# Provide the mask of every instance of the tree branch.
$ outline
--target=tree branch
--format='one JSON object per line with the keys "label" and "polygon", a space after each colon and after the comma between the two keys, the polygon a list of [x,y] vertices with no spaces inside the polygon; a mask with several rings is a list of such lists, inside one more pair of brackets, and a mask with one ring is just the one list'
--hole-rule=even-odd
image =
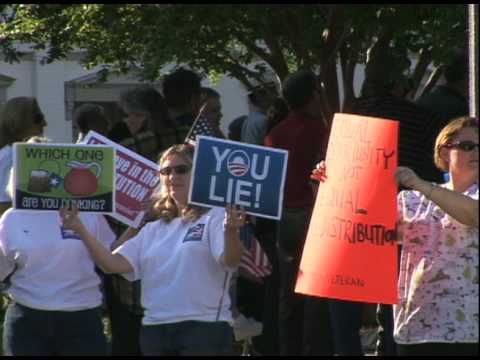
{"label": "tree branch", "polygon": [[344,113],[348,109],[351,103],[355,99],[354,86],[354,73],[356,65],[358,61],[358,46],[353,46],[348,50],[345,43],[340,47],[340,59],[343,77],[344,99],[342,110]]}
{"label": "tree branch", "polygon": [[413,72],[412,78],[414,89],[414,93],[417,92],[423,78],[428,67],[432,61],[432,53],[431,49],[424,48],[420,50],[420,56],[418,61]]}

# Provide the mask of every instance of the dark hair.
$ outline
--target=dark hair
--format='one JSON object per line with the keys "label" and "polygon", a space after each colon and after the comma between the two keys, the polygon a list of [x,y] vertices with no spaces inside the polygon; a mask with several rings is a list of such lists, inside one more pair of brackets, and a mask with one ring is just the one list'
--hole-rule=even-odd
{"label": "dark hair", "polygon": [[287,76],[282,85],[283,91],[283,97],[286,101],[292,110],[299,110],[305,107],[313,95],[317,87],[317,77],[311,70],[301,70]]}
{"label": "dark hair", "polygon": [[160,133],[163,128],[173,128],[163,96],[156,89],[151,86],[141,86],[135,88],[129,89],[121,93],[120,98],[120,102],[122,106],[131,111],[147,112],[150,117],[150,126],[156,133]]}
{"label": "dark hair", "polygon": [[467,54],[463,51],[456,51],[453,57],[447,64],[445,67],[444,74],[445,78],[448,83],[454,83],[466,80],[468,76],[468,58]]}
{"label": "dark hair", "polygon": [[277,92],[275,87],[273,83],[268,83],[263,85],[260,85],[252,89],[248,94],[248,98],[251,103],[256,106],[266,111],[269,106],[271,106],[273,99],[277,96]]}
{"label": "dark hair", "polygon": [[28,131],[34,124],[38,124],[42,113],[42,112],[35,97],[16,97],[8,100],[3,106],[0,113],[0,148],[18,141],[23,141]]}
{"label": "dark hair", "polygon": [[212,98],[219,99],[221,94],[212,88],[208,87],[202,87],[201,90],[202,101],[204,102],[205,101]]}
{"label": "dark hair", "polygon": [[186,106],[188,106],[193,96],[197,95],[199,96],[201,92],[201,78],[193,71],[181,68],[165,77],[163,85],[163,92],[167,106],[174,109],[180,109]]}
{"label": "dark hair", "polygon": [[101,106],[94,104],[84,104],[75,110],[74,117],[74,122],[80,131],[81,133],[85,134],[92,128],[92,124],[94,124],[102,122],[109,125],[109,121],[105,114],[104,110]]}

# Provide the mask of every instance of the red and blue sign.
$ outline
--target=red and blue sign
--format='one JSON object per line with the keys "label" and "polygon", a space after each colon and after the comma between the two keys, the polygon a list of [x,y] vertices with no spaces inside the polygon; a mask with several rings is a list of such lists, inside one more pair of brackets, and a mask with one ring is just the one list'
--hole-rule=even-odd
{"label": "red and blue sign", "polygon": [[205,136],[197,136],[197,141],[189,197],[189,202],[193,204],[219,207],[223,207],[227,204],[232,203],[242,206],[246,212],[253,215],[277,220],[281,218],[288,151],[264,147]]}

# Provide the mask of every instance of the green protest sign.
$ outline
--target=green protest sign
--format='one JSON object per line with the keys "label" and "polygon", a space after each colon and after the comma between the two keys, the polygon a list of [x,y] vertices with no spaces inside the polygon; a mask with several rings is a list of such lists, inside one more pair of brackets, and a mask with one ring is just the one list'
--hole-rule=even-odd
{"label": "green protest sign", "polygon": [[115,176],[114,165],[115,150],[111,147],[98,145],[72,145],[15,143],[14,148],[14,205],[15,209],[34,210],[56,210],[63,206],[70,205],[75,205],[80,211],[108,213],[112,212],[115,194],[114,187]]}

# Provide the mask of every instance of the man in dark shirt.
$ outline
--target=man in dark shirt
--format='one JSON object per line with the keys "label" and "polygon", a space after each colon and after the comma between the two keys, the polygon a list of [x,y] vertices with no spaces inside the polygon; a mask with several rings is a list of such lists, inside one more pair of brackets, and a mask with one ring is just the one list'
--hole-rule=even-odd
{"label": "man in dark shirt", "polygon": [[265,145],[290,151],[289,152],[282,218],[278,223],[277,242],[280,276],[279,321],[279,342],[281,355],[333,355],[333,349],[327,303],[324,299],[296,294],[294,290],[299,266],[314,201],[313,189],[309,180],[311,170],[319,160],[324,158],[328,136],[328,129],[322,119],[321,102],[316,75],[309,71],[299,71],[286,78],[283,84],[283,95],[291,110],[289,116],[270,131],[265,138]]}
{"label": "man in dark shirt", "polygon": [[[432,154],[433,154],[434,141],[443,123],[438,115],[411,102],[398,97],[397,87],[405,84],[404,65],[406,60],[393,55],[393,50],[387,48],[383,56],[379,56],[367,63],[364,82],[360,98],[356,99],[344,112],[393,120],[397,120],[399,124],[398,153],[398,165],[410,167],[423,178],[431,181],[442,182],[442,174],[434,165]],[[362,351],[359,331],[362,324],[362,315],[364,303],[351,301],[330,300],[330,310],[336,343],[336,350],[339,355],[363,355]],[[393,340],[393,316],[391,312],[391,306],[381,305],[379,341],[377,345],[377,351],[382,355],[395,355],[395,346]]]}

